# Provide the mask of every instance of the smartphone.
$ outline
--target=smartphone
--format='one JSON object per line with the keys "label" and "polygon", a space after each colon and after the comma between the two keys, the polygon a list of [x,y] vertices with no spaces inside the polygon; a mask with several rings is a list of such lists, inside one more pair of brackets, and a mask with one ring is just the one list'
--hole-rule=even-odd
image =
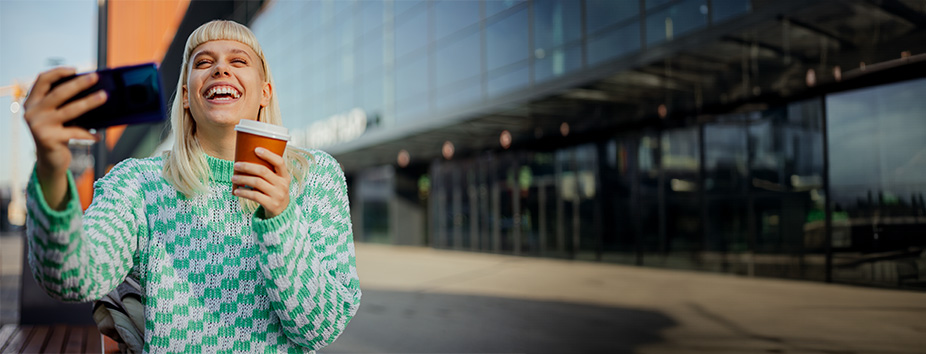
{"label": "smartphone", "polygon": [[[166,110],[161,89],[162,85],[156,65],[152,63],[122,67],[97,71],[99,78],[97,83],[68,100],[65,104],[85,97],[102,89],[107,93],[107,101],[102,105],[64,124],[66,126],[76,126],[88,129],[98,129],[118,125],[158,122],[166,120]],[[84,74],[79,74],[60,79],[51,85],[52,89],[57,86],[69,80]]]}

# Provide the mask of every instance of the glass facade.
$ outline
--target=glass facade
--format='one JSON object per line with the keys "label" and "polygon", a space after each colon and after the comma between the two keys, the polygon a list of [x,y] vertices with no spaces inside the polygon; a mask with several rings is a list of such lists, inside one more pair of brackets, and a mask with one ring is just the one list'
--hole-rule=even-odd
{"label": "glass facade", "polygon": [[919,93],[926,89],[926,80],[921,79],[831,95],[826,98],[830,147],[829,151],[833,222],[834,278],[839,281],[870,283],[885,285],[910,286],[923,283],[917,276],[926,268],[926,149],[926,121],[924,115],[926,104]]}
{"label": "glass facade", "polygon": [[[741,274],[817,279],[824,279],[824,246],[818,229],[822,224],[824,214],[822,101],[813,99],[763,111],[717,116],[705,121],[676,128],[655,128],[624,132],[616,137],[549,152],[510,152],[464,160],[433,163],[433,194],[441,195],[433,210],[440,220],[467,220],[473,217],[468,209],[451,207],[464,194],[451,192],[455,188],[488,193],[471,193],[465,204],[483,205],[476,217],[488,223],[483,229],[495,230],[474,249],[485,251],[607,261],[622,263],[729,272]],[[447,228],[433,233],[433,245],[450,248],[474,242],[468,237],[485,237],[484,233],[457,232],[451,222],[438,221]],[[452,242],[444,238],[463,234],[464,240]]]}
{"label": "glass facade", "polygon": [[[645,46],[661,43],[709,26],[711,4],[705,0],[647,1],[644,8],[639,0],[585,0],[389,1],[322,0],[318,1],[276,1],[260,14],[251,26],[263,46],[274,72],[287,74],[275,77],[285,124],[296,132],[294,143],[298,145],[325,147],[307,138],[313,123],[326,121],[360,107],[367,115],[367,130],[401,130],[404,124],[450,115],[461,108],[484,104],[497,98],[530,89],[571,72],[594,67],[643,50]],[[749,0],[725,0],[717,11],[726,19],[751,12]]]}
{"label": "glass facade", "polygon": [[[425,245],[439,248],[596,261],[739,274],[922,289],[926,288],[926,130],[926,104],[916,94],[926,91],[926,80],[890,72],[890,65],[874,64],[912,56],[908,44],[921,35],[902,12],[873,21],[872,11],[893,11],[875,3],[783,5],[767,1],[734,0],[324,1],[273,1],[253,25],[275,73],[285,125],[295,132],[293,144],[335,150],[349,175],[356,238],[362,242]],[[367,117],[358,134],[342,134],[347,116],[361,110]],[[457,147],[456,156],[440,158],[440,146],[449,140]],[[866,64],[888,73],[888,80],[866,71]],[[407,163],[392,161],[401,149]],[[508,133],[508,147],[498,135]],[[317,140],[319,134],[340,137]]]}

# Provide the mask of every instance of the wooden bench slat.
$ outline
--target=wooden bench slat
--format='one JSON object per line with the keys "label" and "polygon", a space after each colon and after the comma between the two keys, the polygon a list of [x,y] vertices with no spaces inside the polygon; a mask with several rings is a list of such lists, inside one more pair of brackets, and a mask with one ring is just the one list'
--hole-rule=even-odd
{"label": "wooden bench slat", "polygon": [[30,338],[26,344],[25,344],[20,352],[23,353],[40,353],[47,341],[49,330],[49,326],[36,326],[33,330],[33,332],[30,336]]}
{"label": "wooden bench slat", "polygon": [[3,354],[10,353],[18,353],[28,339],[32,331],[32,326],[20,326],[16,334],[8,341],[3,349]]}
{"label": "wooden bench slat", "polygon": [[101,334],[96,326],[87,326],[85,330],[86,336],[84,353],[92,353],[96,354],[102,352]]}
{"label": "wooden bench slat", "polygon": [[17,332],[18,326],[12,324],[3,325],[0,329],[0,351],[2,351],[6,345],[8,340]]}
{"label": "wooden bench slat", "polygon": [[64,347],[63,353],[82,353],[84,345],[85,334],[84,327],[71,327]]}
{"label": "wooden bench slat", "polygon": [[50,334],[48,342],[44,349],[44,353],[61,353],[65,350],[63,347],[67,337],[68,333],[68,326],[64,325],[57,325],[52,328],[52,330]]}

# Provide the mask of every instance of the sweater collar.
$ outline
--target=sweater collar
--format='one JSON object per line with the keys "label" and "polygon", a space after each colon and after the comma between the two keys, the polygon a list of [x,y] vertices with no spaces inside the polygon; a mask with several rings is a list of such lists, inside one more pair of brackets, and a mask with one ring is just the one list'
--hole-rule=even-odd
{"label": "sweater collar", "polygon": [[221,159],[205,154],[206,158],[210,170],[210,174],[213,181],[220,182],[231,183],[231,178],[234,172],[234,161],[232,161]]}

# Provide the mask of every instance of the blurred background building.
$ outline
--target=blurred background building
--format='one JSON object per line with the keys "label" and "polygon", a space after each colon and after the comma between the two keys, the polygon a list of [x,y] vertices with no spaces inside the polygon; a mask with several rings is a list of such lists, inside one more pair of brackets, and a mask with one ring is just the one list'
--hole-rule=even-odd
{"label": "blurred background building", "polygon": [[[285,124],[294,134],[293,144],[328,151],[340,161],[348,176],[356,241],[594,261],[926,290],[926,101],[920,98],[926,87],[926,2],[915,0],[698,0],[242,1],[178,1],[161,5],[151,39],[144,56],[109,57],[110,66],[160,58],[166,88],[177,81],[183,44],[191,31],[209,19],[226,18],[249,24],[260,39],[274,74]],[[153,155],[170,146],[165,126],[135,126],[110,132],[108,162]],[[138,46],[111,46],[141,18],[109,23],[111,52]],[[119,6],[138,7],[140,3],[115,1],[106,5],[114,17]]]}
{"label": "blurred background building", "polygon": [[252,24],[274,71],[285,124],[296,132],[296,145],[322,148],[338,158],[350,177],[355,237],[358,241],[418,245],[482,252],[565,258],[755,275],[905,287],[926,286],[926,101],[919,98],[926,88],[926,3],[921,1],[655,0],[491,1],[277,1],[268,3]]}

